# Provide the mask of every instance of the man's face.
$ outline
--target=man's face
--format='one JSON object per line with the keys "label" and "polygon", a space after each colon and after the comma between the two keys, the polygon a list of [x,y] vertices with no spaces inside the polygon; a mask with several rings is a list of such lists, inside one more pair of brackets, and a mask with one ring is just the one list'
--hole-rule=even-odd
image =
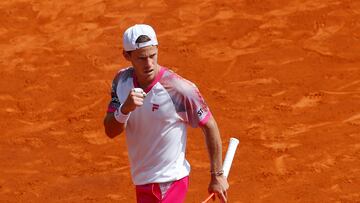
{"label": "man's face", "polygon": [[148,83],[151,83],[159,71],[159,67],[157,63],[158,51],[158,50],[157,46],[146,46],[148,47],[141,48],[133,51],[129,54],[125,52],[125,58],[132,63],[133,66],[135,70],[135,73],[139,82],[143,85],[148,85]]}

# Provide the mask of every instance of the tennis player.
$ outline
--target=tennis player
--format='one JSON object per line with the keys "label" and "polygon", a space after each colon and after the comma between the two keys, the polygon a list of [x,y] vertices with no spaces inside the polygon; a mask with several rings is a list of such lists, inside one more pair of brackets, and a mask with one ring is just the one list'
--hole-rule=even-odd
{"label": "tennis player", "polygon": [[208,189],[209,193],[216,193],[222,202],[227,202],[227,190],[229,186],[222,169],[222,148],[220,135],[217,124],[197,87],[191,82],[183,78],[165,67],[158,64],[158,41],[154,30],[150,25],[138,24],[128,28],[123,34],[123,55],[133,66],[119,70],[112,83],[111,100],[104,120],[105,132],[111,138],[115,137],[125,131],[131,170],[132,180],[136,189],[137,203],[179,203],[184,202],[189,183],[190,166],[185,156],[188,125],[195,128],[200,127],[204,133],[210,159],[210,181]]}

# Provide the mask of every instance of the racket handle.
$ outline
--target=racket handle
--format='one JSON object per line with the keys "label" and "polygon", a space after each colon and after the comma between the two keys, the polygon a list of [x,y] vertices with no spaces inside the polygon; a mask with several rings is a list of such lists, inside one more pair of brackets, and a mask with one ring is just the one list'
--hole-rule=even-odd
{"label": "racket handle", "polygon": [[[239,140],[235,138],[230,138],[230,140],[227,152],[225,156],[225,159],[223,164],[224,176],[227,178],[229,174],[230,169],[232,164],[235,153],[236,150],[239,143]],[[216,193],[211,193],[207,199],[202,202],[203,203],[207,203],[215,194]]]}
{"label": "racket handle", "polygon": [[202,202],[203,203],[207,203],[215,194],[216,193],[212,193],[208,196],[209,197]]}

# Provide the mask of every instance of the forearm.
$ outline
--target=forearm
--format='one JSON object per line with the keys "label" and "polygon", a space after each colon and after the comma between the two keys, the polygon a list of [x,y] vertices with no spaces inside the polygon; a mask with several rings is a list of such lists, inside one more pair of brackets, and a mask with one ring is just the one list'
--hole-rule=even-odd
{"label": "forearm", "polygon": [[[211,171],[217,173],[215,172],[220,172],[223,170],[222,165],[222,147],[220,134],[216,122],[212,116],[202,129],[204,132],[208,149],[211,165]],[[215,193],[220,198],[222,202],[227,202],[227,195],[226,191],[229,187],[226,177],[220,173],[218,174],[212,174],[208,189],[209,193]]]}
{"label": "forearm", "polygon": [[210,161],[210,170],[214,172],[218,172],[218,171],[222,170],[222,147],[220,133],[217,125],[216,122],[212,116],[202,129],[204,133],[208,150]]}
{"label": "forearm", "polygon": [[106,118],[105,116],[104,122],[105,132],[108,137],[113,138],[122,133],[125,127],[126,126],[122,123],[119,123],[115,118],[113,113],[107,113]]}

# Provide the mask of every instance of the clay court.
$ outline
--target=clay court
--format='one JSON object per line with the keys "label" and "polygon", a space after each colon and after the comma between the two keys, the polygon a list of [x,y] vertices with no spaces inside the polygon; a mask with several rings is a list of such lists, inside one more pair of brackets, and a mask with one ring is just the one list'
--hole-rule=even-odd
{"label": "clay court", "polygon": [[[217,121],[222,134],[224,155],[230,137],[240,138],[240,143],[229,177],[229,202],[236,203],[264,202],[268,203],[321,202],[352,203],[360,200],[360,2],[355,0],[263,0],[230,0],[222,1],[208,0],[180,1],[80,0],[46,1],[24,0],[1,0],[0,5],[0,114],[1,118],[0,161],[0,202],[135,202],[135,193],[131,180],[125,138],[121,136],[113,140],[106,137],[102,123],[110,97],[110,84],[116,72],[123,67],[129,66],[122,56],[122,33],[127,27],[137,23],[151,24],[157,32],[159,41],[159,63],[197,84]],[[200,129],[191,129],[188,136],[187,157],[192,167],[189,192],[185,202],[196,203],[206,199],[209,179],[209,162],[204,138]]]}

